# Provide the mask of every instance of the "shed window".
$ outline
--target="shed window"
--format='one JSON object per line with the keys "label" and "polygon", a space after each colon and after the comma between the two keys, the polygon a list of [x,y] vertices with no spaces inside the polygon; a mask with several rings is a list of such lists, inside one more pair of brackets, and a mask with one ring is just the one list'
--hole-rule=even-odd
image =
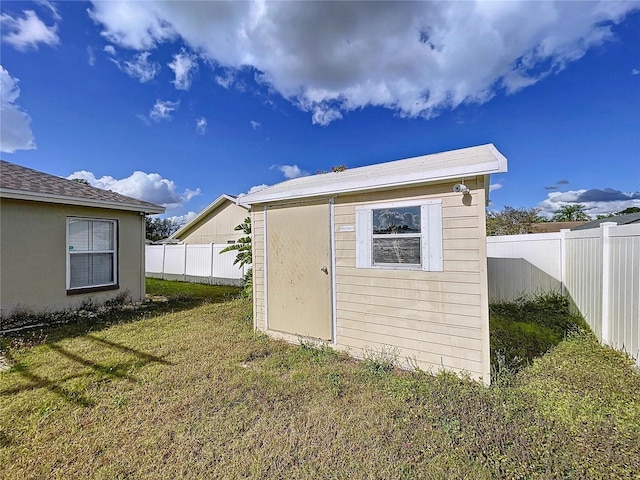
{"label": "shed window", "polygon": [[71,290],[113,286],[117,285],[117,221],[113,220],[77,218],[71,216],[67,221],[67,290]]}
{"label": "shed window", "polygon": [[418,269],[432,271],[443,271],[442,252],[442,217],[441,200],[428,200],[430,201],[397,202],[356,207],[356,265],[360,268],[377,268]]}

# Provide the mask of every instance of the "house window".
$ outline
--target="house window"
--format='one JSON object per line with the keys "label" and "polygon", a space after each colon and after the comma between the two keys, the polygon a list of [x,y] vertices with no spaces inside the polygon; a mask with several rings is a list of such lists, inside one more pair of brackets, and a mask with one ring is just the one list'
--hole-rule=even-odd
{"label": "house window", "polygon": [[443,271],[442,250],[442,209],[440,200],[430,200],[428,201],[396,202],[356,207],[356,267],[361,268],[416,269],[431,271]]}
{"label": "house window", "polygon": [[104,288],[117,288],[117,221],[113,220],[78,218],[70,217],[67,221],[67,290],[72,291],[81,289]]}

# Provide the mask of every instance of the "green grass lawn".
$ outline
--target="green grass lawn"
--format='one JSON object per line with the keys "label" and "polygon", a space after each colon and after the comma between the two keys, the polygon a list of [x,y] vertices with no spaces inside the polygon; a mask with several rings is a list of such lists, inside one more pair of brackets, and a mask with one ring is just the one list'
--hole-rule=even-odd
{"label": "green grass lawn", "polygon": [[163,306],[126,314],[121,323],[112,312],[108,321],[82,322],[4,343],[12,368],[0,374],[0,478],[16,479],[39,478],[345,478],[434,478],[637,478],[640,471],[640,375],[628,357],[601,345],[589,334],[576,334],[513,376],[500,377],[491,388],[448,374],[432,375],[381,368],[375,360],[359,362],[331,350],[286,344],[252,331],[250,320],[251,306],[246,300],[233,299],[220,287],[198,287],[197,298],[187,296],[189,287],[155,280],[148,288],[151,293],[178,296]]}

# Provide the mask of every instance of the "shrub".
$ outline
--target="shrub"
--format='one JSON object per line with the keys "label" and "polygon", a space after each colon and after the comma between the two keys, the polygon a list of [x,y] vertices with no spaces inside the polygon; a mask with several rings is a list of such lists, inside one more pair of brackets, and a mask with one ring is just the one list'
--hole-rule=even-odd
{"label": "shrub", "polygon": [[499,365],[507,365],[516,369],[524,365],[530,364],[533,359],[544,354],[552,347],[560,343],[569,333],[579,330],[590,330],[582,317],[571,313],[567,299],[558,293],[547,293],[533,296],[524,296],[509,302],[495,302],[490,305],[490,336],[492,367],[495,372]]}

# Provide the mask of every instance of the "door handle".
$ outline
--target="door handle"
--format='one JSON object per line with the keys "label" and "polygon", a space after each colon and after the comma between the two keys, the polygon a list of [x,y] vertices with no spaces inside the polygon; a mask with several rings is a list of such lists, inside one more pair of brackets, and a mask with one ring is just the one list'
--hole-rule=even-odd
{"label": "door handle", "polygon": [[321,268],[321,271],[325,273],[326,274],[328,274],[328,268],[325,266]]}

